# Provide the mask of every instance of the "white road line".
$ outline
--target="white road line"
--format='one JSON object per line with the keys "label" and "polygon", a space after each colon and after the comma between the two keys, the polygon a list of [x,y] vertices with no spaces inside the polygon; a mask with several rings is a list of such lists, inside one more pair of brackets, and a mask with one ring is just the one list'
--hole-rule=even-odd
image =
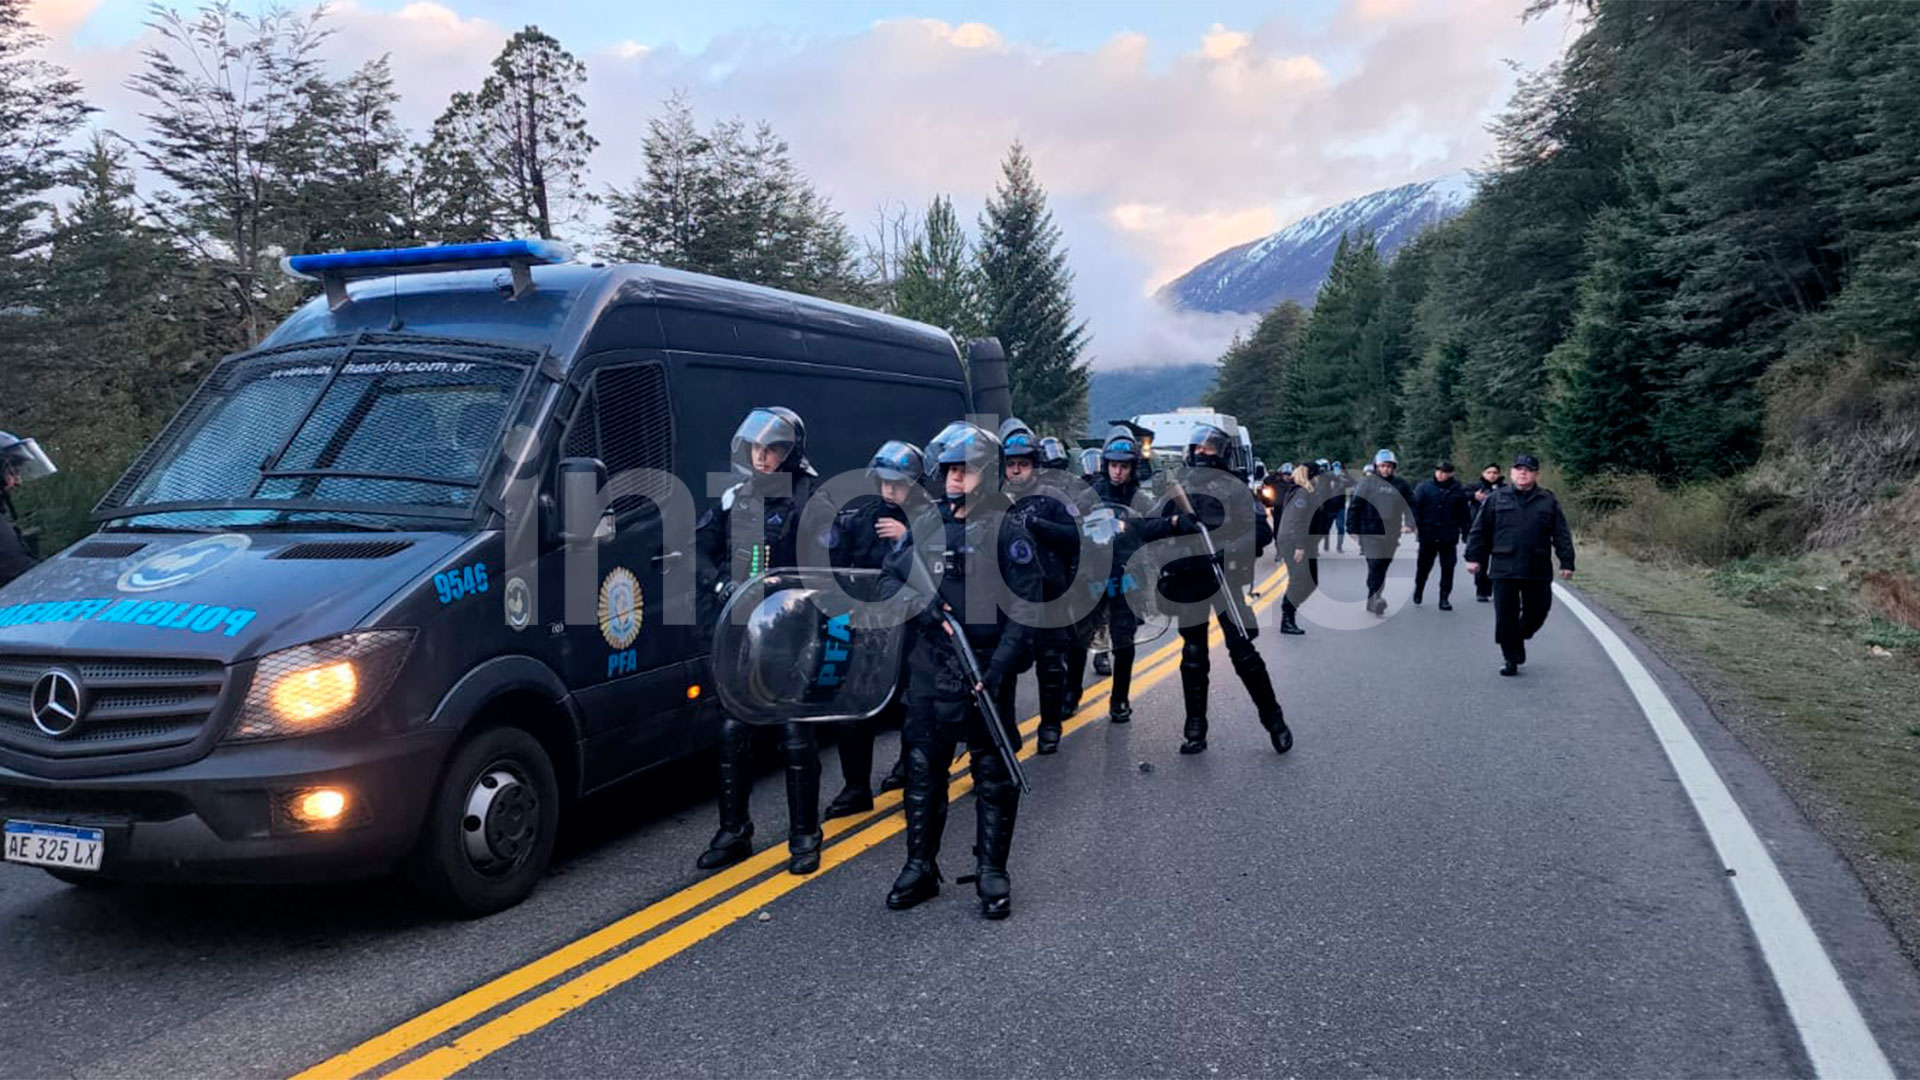
{"label": "white road line", "polygon": [[1555,584],[1553,593],[1577,616],[1600,643],[1633,694],[1680,779],[1724,866],[1733,873],[1731,881],[1817,1077],[1868,1080],[1894,1077],[1893,1070],[1831,960],[1753,826],[1658,683],[1620,637],[1567,589]]}

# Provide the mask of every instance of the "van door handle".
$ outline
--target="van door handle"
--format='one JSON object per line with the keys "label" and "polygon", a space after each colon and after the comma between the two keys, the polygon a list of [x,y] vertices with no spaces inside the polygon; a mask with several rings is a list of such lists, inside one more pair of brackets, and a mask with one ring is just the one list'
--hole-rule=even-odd
{"label": "van door handle", "polygon": [[655,557],[651,560],[657,564],[664,564],[682,558],[684,553],[679,551],[669,552]]}

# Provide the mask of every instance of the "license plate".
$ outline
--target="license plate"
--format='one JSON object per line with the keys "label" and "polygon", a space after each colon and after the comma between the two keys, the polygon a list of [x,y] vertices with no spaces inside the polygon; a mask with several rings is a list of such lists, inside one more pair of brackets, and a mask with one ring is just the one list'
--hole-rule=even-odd
{"label": "license plate", "polygon": [[101,830],[21,821],[6,821],[4,828],[4,860],[9,862],[86,871],[100,870],[105,835]]}

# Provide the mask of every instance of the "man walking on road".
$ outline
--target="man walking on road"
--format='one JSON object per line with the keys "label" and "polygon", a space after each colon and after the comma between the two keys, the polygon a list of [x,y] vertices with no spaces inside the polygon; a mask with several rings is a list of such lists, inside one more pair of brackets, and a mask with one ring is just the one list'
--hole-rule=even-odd
{"label": "man walking on road", "polygon": [[1501,676],[1515,676],[1526,661],[1525,643],[1543,626],[1551,606],[1552,560],[1557,555],[1562,579],[1570,579],[1574,573],[1575,553],[1568,521],[1555,495],[1537,486],[1539,462],[1533,455],[1521,454],[1513,461],[1511,485],[1496,490],[1483,504],[1470,530],[1466,555],[1469,570],[1477,574],[1485,564],[1492,579],[1496,612],[1496,639],[1504,654]]}
{"label": "man walking on road", "polygon": [[1422,483],[1415,491],[1412,502],[1418,541],[1415,583],[1412,600],[1416,606],[1422,603],[1426,584],[1437,559],[1440,566],[1438,609],[1452,611],[1450,597],[1454,580],[1454,565],[1458,557],[1458,542],[1470,526],[1473,517],[1468,494],[1455,478],[1452,462],[1442,460],[1436,467],[1433,478]]}
{"label": "man walking on road", "polygon": [[[1477,483],[1470,490],[1473,511],[1475,516],[1490,495],[1506,483],[1500,467],[1497,463],[1491,463],[1484,468]],[[1492,597],[1492,582],[1484,565],[1478,573],[1473,574],[1477,602],[1490,602]]]}
{"label": "man walking on road", "polygon": [[1367,608],[1378,616],[1384,617],[1387,606],[1382,594],[1388,569],[1397,549],[1401,535],[1410,525],[1409,515],[1414,494],[1406,481],[1396,476],[1397,458],[1390,449],[1377,451],[1369,474],[1353,489],[1348,511],[1348,529],[1357,539],[1367,563]]}

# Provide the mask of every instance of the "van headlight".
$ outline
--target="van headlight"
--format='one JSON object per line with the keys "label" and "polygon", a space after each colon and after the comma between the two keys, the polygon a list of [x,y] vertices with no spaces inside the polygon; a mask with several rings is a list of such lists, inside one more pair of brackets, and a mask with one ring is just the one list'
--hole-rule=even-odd
{"label": "van headlight", "polygon": [[406,657],[414,635],[412,630],[383,630],[352,633],[285,649],[265,656],[257,662],[249,691],[228,740],[233,741],[309,735],[342,727],[359,717],[385,692]]}

